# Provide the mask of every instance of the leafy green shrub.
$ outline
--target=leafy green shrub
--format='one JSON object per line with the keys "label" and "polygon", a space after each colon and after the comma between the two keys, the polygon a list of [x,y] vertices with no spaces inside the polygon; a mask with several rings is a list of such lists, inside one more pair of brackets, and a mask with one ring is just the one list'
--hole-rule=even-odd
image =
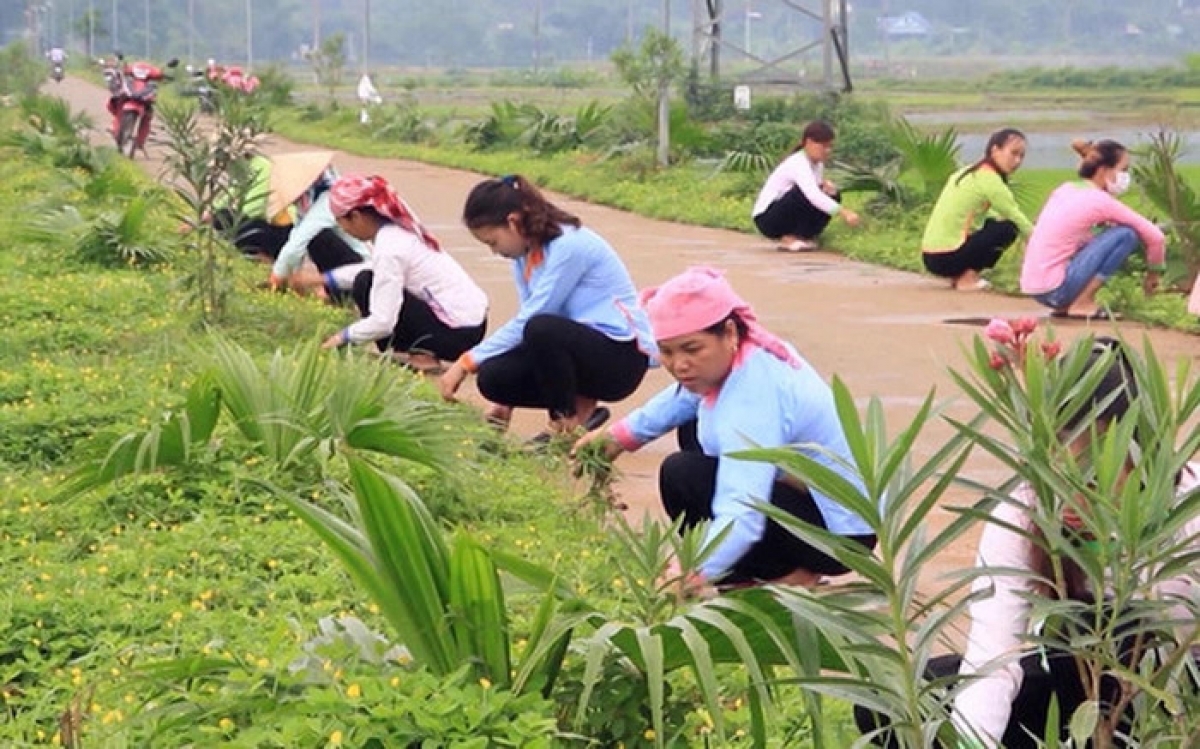
{"label": "leafy green shrub", "polygon": [[339,32],[323,38],[316,49],[309,51],[307,58],[313,68],[318,84],[327,90],[328,99],[336,102],[335,91],[341,84],[344,77],[347,58],[346,45],[346,34]]}
{"label": "leafy green shrub", "polygon": [[212,126],[203,123],[195,105],[160,106],[159,117],[167,134],[164,168],[172,178],[168,183],[176,199],[169,204],[186,231],[184,241],[186,266],[180,285],[185,293],[185,302],[196,308],[200,320],[205,323],[219,322],[225,317],[233,287],[231,265],[236,253],[212,220],[220,205],[241,205],[251,186],[250,158],[258,151],[260,137],[267,127],[265,114],[256,103],[234,91],[224,88],[217,92],[217,111]]}
{"label": "leafy green shrub", "polygon": [[373,111],[371,122],[371,136],[378,140],[407,143],[419,143],[428,142],[436,132],[435,127],[423,116],[412,96],[391,101]]}
{"label": "leafy green shrub", "polygon": [[728,83],[713,82],[702,80],[697,69],[693,67],[687,74],[684,89],[684,97],[691,117],[702,122],[720,123],[736,117],[738,113],[734,106],[732,87]]}
{"label": "leafy green shrub", "polygon": [[287,106],[292,103],[296,84],[295,80],[290,73],[282,64],[273,63],[259,70],[256,74],[260,81],[259,86],[254,93],[255,97],[271,107],[280,107]]}
{"label": "leafy green shrub", "polygon": [[561,735],[556,725],[552,703],[535,693],[517,696],[477,678],[466,667],[443,677],[422,669],[390,665],[372,666],[351,660],[323,658],[328,670],[281,673],[265,680],[255,666],[240,659],[192,658],[160,663],[143,668],[136,677],[154,685],[152,696],[126,729],[113,736],[134,743],[175,746],[205,744],[239,747],[349,746],[364,747],[476,746],[550,748]]}
{"label": "leafy green shrub", "polygon": [[[652,698],[646,676],[627,659],[611,654],[604,657],[597,674],[586,677],[585,668],[596,668],[582,658],[568,659],[554,697],[560,708],[559,725],[570,726],[572,732],[603,746],[625,746],[631,749],[657,746],[651,711]],[[667,727],[666,745],[673,746],[686,742],[682,735],[695,702],[695,695],[679,692],[668,679],[662,684],[664,706],[663,725]],[[585,695],[584,690],[589,678],[597,679],[591,694]],[[581,716],[574,712],[579,704],[587,705]]]}
{"label": "leafy green shrub", "polygon": [[47,70],[26,41],[21,40],[9,44],[0,50],[0,96],[32,96],[36,94],[41,84],[47,78]]}

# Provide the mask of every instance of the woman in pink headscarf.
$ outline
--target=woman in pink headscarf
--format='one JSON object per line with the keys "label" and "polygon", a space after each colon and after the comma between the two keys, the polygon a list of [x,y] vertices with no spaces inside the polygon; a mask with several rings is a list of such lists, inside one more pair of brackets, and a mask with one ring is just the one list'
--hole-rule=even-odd
{"label": "woman in pink headscarf", "polygon": [[[712,583],[732,585],[769,581],[814,586],[822,576],[848,572],[844,565],[799,539],[753,506],[764,500],[804,520],[873,548],[876,540],[865,520],[829,497],[780,476],[773,464],[728,458],[730,452],[757,447],[805,446],[798,449],[860,487],[862,479],[849,467],[853,462],[828,385],[794,348],[761,327],[749,305],[741,299],[718,271],[703,267],[690,270],[641,295],[659,349],[661,362],[677,382],[612,427],[587,434],[575,447],[601,439],[610,458],[641,446],[679,427],[681,450],[665,459],[659,474],[660,496],[671,519],[683,517],[685,526],[710,519],[709,539],[726,536],[683,586],[690,590]],[[674,565],[667,577],[679,577]]]}
{"label": "woman in pink headscarf", "polygon": [[338,179],[329,190],[329,206],[341,229],[355,238],[373,243],[371,269],[361,265],[353,282],[353,297],[363,318],[325,340],[326,349],[375,340],[381,351],[393,348],[413,368],[424,372],[439,367],[439,360],[454,360],[482,340],[486,329],[487,297],[456,260],[446,252],[381,176],[346,175]]}

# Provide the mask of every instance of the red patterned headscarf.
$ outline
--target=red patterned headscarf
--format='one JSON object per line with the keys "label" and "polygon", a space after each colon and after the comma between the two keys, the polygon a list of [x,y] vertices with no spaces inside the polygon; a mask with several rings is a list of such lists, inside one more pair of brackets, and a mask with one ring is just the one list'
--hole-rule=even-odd
{"label": "red patterned headscarf", "polygon": [[384,178],[377,176],[347,175],[339,178],[330,189],[330,207],[334,217],[341,217],[358,208],[371,207],[384,217],[405,230],[415,234],[431,249],[440,250],[440,243],[421,223],[409,206],[401,199]]}

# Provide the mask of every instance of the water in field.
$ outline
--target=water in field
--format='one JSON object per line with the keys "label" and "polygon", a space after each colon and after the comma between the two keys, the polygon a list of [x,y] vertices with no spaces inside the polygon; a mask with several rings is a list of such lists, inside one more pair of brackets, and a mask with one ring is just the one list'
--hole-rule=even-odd
{"label": "water in field", "polygon": [[[1104,115],[1078,110],[1049,111],[1038,109],[1026,110],[986,111],[925,112],[906,114],[906,119],[921,127],[956,127],[973,131],[960,134],[959,141],[963,160],[970,160],[982,155],[988,136],[988,132],[976,132],[990,124],[996,129],[1008,126],[1015,126],[1024,131],[1029,140],[1025,166],[1039,168],[1074,168],[1077,164],[1077,157],[1070,147],[1071,139],[1078,138],[1094,140],[1108,138],[1114,139],[1133,149],[1145,144],[1157,129],[1155,125],[1137,126],[1122,125],[1106,129],[1094,129],[1094,123],[1104,119]],[[1182,162],[1188,164],[1200,164],[1200,130],[1180,131],[1186,145]],[[1063,122],[1064,126],[1036,127],[1022,127],[1022,122],[1033,119],[1042,123]],[[1065,125],[1071,122],[1088,123],[1077,129]]]}
{"label": "water in field", "polygon": [[[1153,127],[1140,128],[1118,128],[1101,131],[1085,130],[1081,132],[1049,132],[1027,131],[1028,145],[1025,166],[1039,168],[1075,168],[1078,163],[1078,158],[1070,146],[1071,139],[1078,138],[1094,140],[1106,138],[1114,139],[1132,149],[1147,144],[1150,136],[1157,130]],[[959,138],[964,159],[968,160],[982,155],[988,134],[961,134]],[[1184,131],[1179,134],[1185,139],[1185,149],[1180,162],[1187,164],[1200,164],[1200,131]]]}

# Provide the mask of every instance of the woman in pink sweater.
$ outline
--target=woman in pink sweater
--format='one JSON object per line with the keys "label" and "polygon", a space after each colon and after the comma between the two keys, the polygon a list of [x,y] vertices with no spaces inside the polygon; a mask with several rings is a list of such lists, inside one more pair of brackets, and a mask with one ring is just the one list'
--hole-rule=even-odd
{"label": "woman in pink sweater", "polygon": [[1165,236],[1154,224],[1116,199],[1130,186],[1129,155],[1125,147],[1111,139],[1097,142],[1076,141],[1072,145],[1082,158],[1078,173],[1084,181],[1062,184],[1051,194],[1035,225],[1027,246],[1020,281],[1021,291],[1053,309],[1052,316],[1103,319],[1108,314],[1099,308],[1095,296],[1106,280],[1116,273],[1140,242],[1144,245],[1149,269],[1144,282],[1146,294],[1153,294],[1159,286],[1165,255]]}

